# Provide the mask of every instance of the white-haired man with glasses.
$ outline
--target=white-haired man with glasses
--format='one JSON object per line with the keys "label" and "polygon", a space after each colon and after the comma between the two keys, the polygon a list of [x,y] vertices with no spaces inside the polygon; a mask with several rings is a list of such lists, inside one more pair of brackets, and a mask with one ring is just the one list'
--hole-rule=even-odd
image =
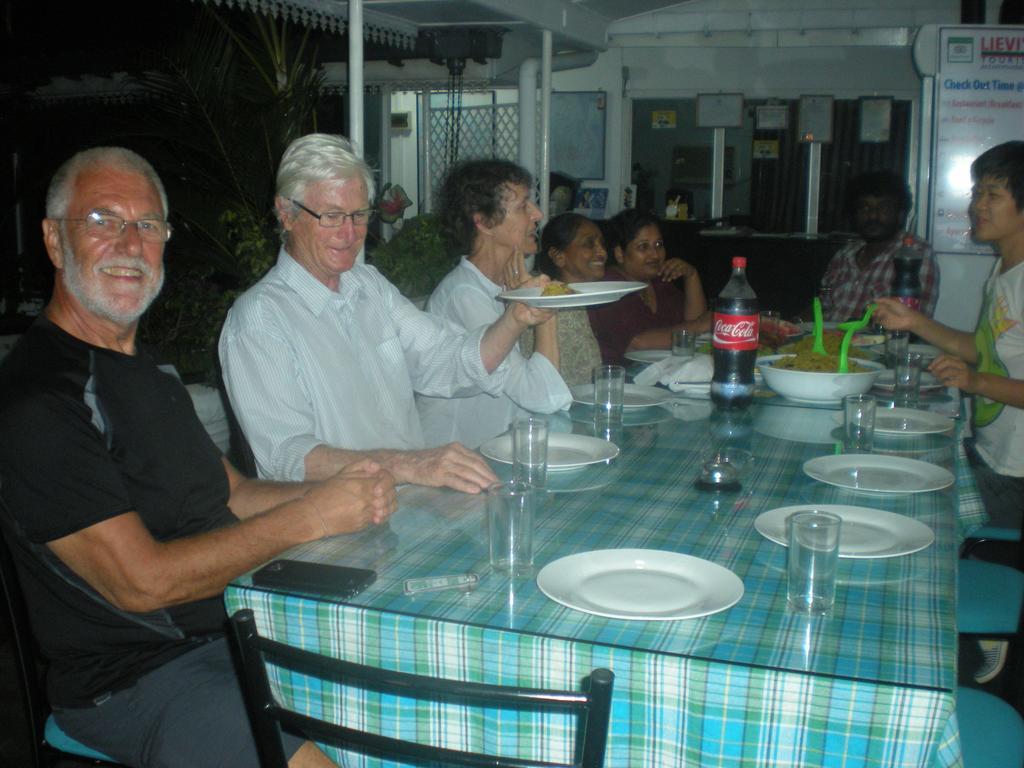
{"label": "white-haired man with glasses", "polygon": [[[220,358],[230,400],[255,456],[260,476],[284,480],[317,479],[369,455],[400,482],[449,487],[476,494],[497,479],[480,456],[457,443],[426,450],[413,392],[438,397],[503,392],[507,366],[502,363],[525,328],[551,318],[551,313],[513,302],[494,324],[467,331],[444,319],[420,311],[372,267],[355,262],[365,240],[374,188],[372,173],[344,137],[312,133],[293,142],[284,153],[277,174],[275,208],[284,240],[276,266],[235,303],[228,315],[220,341]],[[548,279],[542,277],[529,284],[543,285]]]}
{"label": "white-haired man with glasses", "polygon": [[[163,284],[163,250],[171,235],[164,189],[151,166],[134,152],[109,146],[80,152],[58,169],[48,190],[43,242],[56,269],[53,296],[40,316],[0,365],[0,545],[11,547],[35,636],[47,664],[47,690],[56,723],[71,737],[127,765],[252,766],[258,762],[247,714],[223,631],[226,618],[222,595],[227,582],[295,545],[383,522],[396,506],[393,480],[370,460],[319,483],[273,483],[244,478],[222,456],[207,435],[180,380],[136,340],[137,323]],[[312,743],[289,735],[286,748],[291,768],[333,765]]]}

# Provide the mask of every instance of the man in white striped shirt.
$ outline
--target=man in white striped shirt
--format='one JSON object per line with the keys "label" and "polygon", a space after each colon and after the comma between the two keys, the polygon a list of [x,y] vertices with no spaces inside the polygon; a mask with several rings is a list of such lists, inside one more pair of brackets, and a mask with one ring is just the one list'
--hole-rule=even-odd
{"label": "man in white striped shirt", "polygon": [[261,478],[312,480],[328,476],[356,460],[371,456],[401,482],[450,487],[475,494],[497,479],[480,456],[457,443],[426,450],[413,392],[442,397],[502,392],[507,368],[502,363],[525,328],[551,318],[551,313],[514,302],[493,325],[469,331],[418,310],[372,267],[355,263],[365,239],[374,189],[372,173],[343,137],[312,133],[291,143],[278,168],[275,208],[282,230],[283,245],[276,266],[236,302],[227,317],[218,348],[231,403],[253,451]]}

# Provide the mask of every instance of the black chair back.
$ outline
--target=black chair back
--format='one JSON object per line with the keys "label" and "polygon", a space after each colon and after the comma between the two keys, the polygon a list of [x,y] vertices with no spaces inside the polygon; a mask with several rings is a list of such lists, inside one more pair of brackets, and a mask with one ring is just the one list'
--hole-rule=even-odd
{"label": "black chair back", "polygon": [[[0,520],[0,592],[3,598],[4,618],[10,625],[16,671],[22,692],[31,748],[32,764],[38,768],[48,765],[44,744],[44,726],[49,713],[49,709],[42,682],[42,666],[32,634],[26,606],[22,594],[14,561],[8,542],[9,533],[7,519]],[[0,517],[6,518],[7,510],[0,498]]]}
{"label": "black chair back", "polygon": [[16,670],[21,687],[28,730],[32,763],[35,768],[48,768],[53,764],[66,765],[69,759],[76,761],[76,765],[117,765],[110,762],[85,757],[56,749],[46,741],[46,723],[51,711],[43,684],[45,663],[37,648],[20,584],[11,543],[15,535],[14,524],[2,495],[0,495],[0,595],[3,599],[2,615],[10,623]]}
{"label": "black chair back", "polygon": [[[285,645],[259,636],[252,611],[247,609],[236,612],[230,620],[233,641],[241,663],[246,700],[263,768],[286,768],[287,764],[281,743],[281,726],[321,742],[375,754],[426,762],[465,766],[563,768],[597,768],[603,764],[614,676],[608,669],[596,669],[587,677],[586,692],[545,689],[531,689],[455,681],[386,670],[331,658]],[[368,689],[432,701],[454,701],[513,709],[560,710],[578,713],[576,760],[572,763],[555,763],[451,750],[383,736],[330,723],[291,711],[279,705],[273,698],[265,666],[266,659],[283,668],[337,682],[352,681]]]}

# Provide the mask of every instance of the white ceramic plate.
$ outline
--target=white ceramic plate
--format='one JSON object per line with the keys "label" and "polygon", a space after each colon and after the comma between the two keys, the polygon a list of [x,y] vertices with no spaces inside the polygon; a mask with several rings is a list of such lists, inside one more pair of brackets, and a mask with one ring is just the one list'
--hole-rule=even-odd
{"label": "white ceramic plate", "polygon": [[[623,409],[630,409],[642,408],[664,404],[673,398],[670,391],[657,387],[632,384],[625,384],[623,395]],[[575,402],[594,406],[594,388],[592,384],[583,384],[570,388]]]}
{"label": "white ceramic plate", "polygon": [[851,338],[851,347],[865,347],[876,346],[884,344],[885,338],[884,334],[876,334],[867,333],[863,334],[856,334]]}
{"label": "white ceramic plate", "polygon": [[[810,334],[814,333],[814,322],[804,322],[799,324],[801,329],[806,333]],[[839,322],[837,321],[823,321],[823,330],[835,330],[838,328]]]}
{"label": "white ceramic plate", "polygon": [[[952,428],[954,421],[943,415],[931,412],[908,408],[880,408],[876,410],[875,423],[875,433],[890,435],[917,435],[936,434],[945,432]],[[844,423],[843,413],[833,415],[834,421],[840,425]]]}
{"label": "white ceramic plate", "polygon": [[[673,406],[678,400],[673,399],[664,406],[658,406],[646,408],[632,408],[623,412],[623,426],[627,427],[651,425],[660,423],[673,418]],[[593,425],[595,415],[593,406],[576,406],[571,409],[570,414],[572,421]]]}
{"label": "white ceramic plate", "polygon": [[828,484],[860,492],[905,494],[940,490],[953,484],[954,476],[948,470],[926,462],[896,456],[863,454],[848,454],[818,457],[804,462],[803,471],[811,477]]}
{"label": "white ceramic plate", "polygon": [[522,288],[506,291],[498,295],[499,299],[519,301],[531,306],[552,309],[591,306],[613,302],[626,295],[643,289],[646,284],[641,282],[623,281],[594,281],[567,284],[578,293],[554,296],[541,296],[542,289],[537,287]]}
{"label": "white ceramic plate", "polygon": [[538,586],[548,597],[570,608],[592,614],[613,618],[655,621],[695,618],[726,610],[740,600],[744,592],[743,582],[725,567],[691,556],[668,551],[636,549],[612,549],[585,552],[561,558],[543,567],[537,577]]}
{"label": "white ceramic plate", "polygon": [[[548,444],[548,471],[560,471],[576,469],[615,458],[619,453],[619,448],[613,443],[593,437],[583,435],[564,433],[549,433]],[[494,438],[480,446],[480,452],[486,457],[499,462],[508,464],[512,464],[511,434],[505,434]]]}
{"label": "white ceramic plate", "polygon": [[911,352],[920,354],[927,362],[943,353],[940,349],[934,345],[917,343],[917,344],[908,344],[908,352]]}
{"label": "white ceramic plate", "polygon": [[663,360],[671,355],[671,350],[665,349],[650,349],[646,350],[629,351],[624,354],[625,359],[641,363],[653,363]]}
{"label": "white ceramic plate", "polygon": [[[875,381],[873,386],[883,390],[893,391],[894,387],[894,372],[891,368],[882,371]],[[922,371],[920,383],[919,387],[920,391],[925,391],[943,389],[944,387],[930,371]]]}
{"label": "white ceramic plate", "polygon": [[909,554],[927,548],[934,540],[934,533],[926,524],[905,516],[881,510],[863,507],[839,505],[798,505],[773,509],[763,513],[755,519],[755,529],[771,541],[788,546],[786,535],[786,519],[795,512],[814,509],[835,514],[843,520],[840,533],[839,558],[886,558]]}

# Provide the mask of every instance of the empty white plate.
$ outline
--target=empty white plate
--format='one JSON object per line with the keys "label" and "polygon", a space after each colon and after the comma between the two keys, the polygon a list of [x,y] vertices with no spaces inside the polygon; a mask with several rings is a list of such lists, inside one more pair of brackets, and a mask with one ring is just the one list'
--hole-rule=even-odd
{"label": "empty white plate", "polygon": [[[875,425],[875,432],[879,434],[892,435],[920,435],[944,433],[953,427],[953,420],[941,414],[909,408],[880,408],[876,410]],[[843,414],[835,414],[832,419],[841,426],[844,422]]]}
{"label": "empty white plate", "polygon": [[923,461],[886,455],[856,454],[847,454],[818,457],[807,461],[803,466],[804,472],[811,477],[828,484],[860,492],[905,494],[940,490],[953,484],[954,476],[948,470]]}
{"label": "empty white plate", "polygon": [[791,514],[802,511],[816,510],[835,514],[842,519],[840,534],[839,558],[886,558],[909,554],[927,548],[934,540],[934,533],[927,525],[906,516],[886,511],[863,507],[840,505],[798,505],[778,508],[764,512],[754,520],[756,530],[771,541],[788,546],[786,520]]}
{"label": "empty white plate", "polygon": [[[672,393],[668,390],[657,387],[632,384],[625,384],[623,395],[623,409],[634,409],[655,406],[669,402],[672,398]],[[594,405],[594,386],[590,384],[583,384],[572,387],[571,391],[575,402],[590,405]]]}
{"label": "empty white plate", "polygon": [[[923,370],[921,376],[919,387],[920,391],[925,391],[943,389],[944,385],[929,371]],[[891,369],[886,369],[881,372],[872,386],[884,390],[894,390],[894,371]]]}
{"label": "empty white plate", "polygon": [[665,349],[649,349],[647,350],[639,350],[626,352],[624,355],[625,359],[641,363],[652,363],[661,361],[671,355],[671,350]]}
{"label": "empty white plate", "polygon": [[695,618],[725,610],[740,600],[744,591],[742,581],[728,569],[700,558],[668,551],[636,549],[608,549],[573,554],[550,563],[538,572],[537,583],[542,592],[560,604],[579,611],[612,618],[657,621]]}
{"label": "empty white plate", "polygon": [[[593,437],[583,435],[564,433],[549,433],[548,444],[548,471],[559,471],[575,469],[615,458],[619,453],[619,448],[613,443]],[[494,438],[480,446],[480,452],[486,457],[502,463],[512,464],[511,434],[505,434]]]}

